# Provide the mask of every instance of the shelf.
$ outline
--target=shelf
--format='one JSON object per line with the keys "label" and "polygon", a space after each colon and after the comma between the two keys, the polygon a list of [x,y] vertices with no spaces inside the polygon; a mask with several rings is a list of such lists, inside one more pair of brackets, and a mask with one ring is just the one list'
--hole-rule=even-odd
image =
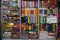
{"label": "shelf", "polygon": [[45,8],[39,8],[39,10],[48,10]]}
{"label": "shelf", "polygon": [[[30,10],[33,10],[37,8],[22,8],[22,9],[30,9]],[[38,9],[38,8],[37,9]]]}
{"label": "shelf", "polygon": [[[10,37],[9,33],[6,33],[7,38],[14,38],[15,39],[15,38],[18,38],[20,39],[23,38],[25,39],[28,38],[28,39],[32,39],[32,38],[35,39],[36,38],[36,39],[40,39],[38,38],[39,37],[39,35],[41,33],[41,31],[43,31],[42,35],[45,32],[48,35],[49,32],[52,33],[52,32],[56,32],[56,30],[55,27],[57,27],[57,21],[56,20],[57,18],[54,19],[55,18],[49,15],[52,15],[57,17],[57,13],[51,11],[51,9],[45,7],[52,6],[52,4],[50,5],[47,0],[47,2],[45,1],[43,3],[41,2],[42,0],[19,0],[19,1],[17,0],[18,1],[18,3],[15,2],[15,0],[7,0],[9,2],[9,4],[7,4],[7,6],[6,6],[6,4],[4,4],[2,3],[2,5],[3,7],[2,7],[2,19],[3,21],[2,22],[4,24],[4,22],[7,23],[8,25],[7,25],[9,27],[10,26],[11,27],[8,23],[13,23],[14,25],[12,27],[13,30],[11,30],[11,33],[12,33]],[[9,18],[8,19],[6,19],[7,17],[12,17],[12,19],[10,21]],[[7,11],[3,12],[3,10],[9,10],[10,12]],[[56,11],[55,9],[52,8],[52,10]],[[5,14],[4,13],[6,13],[6,15],[8,15],[8,16],[4,16]],[[48,18],[48,16],[50,16],[51,18]],[[5,18],[3,18],[3,15]],[[20,29],[20,30],[17,30],[17,29]],[[3,32],[6,30],[3,30]],[[12,1],[13,3],[11,3]],[[47,20],[47,18],[49,19]],[[17,19],[19,19],[18,21]],[[55,24],[54,26],[53,24]],[[5,27],[5,25],[3,27]],[[9,30],[9,28],[7,28]],[[22,34],[20,35],[20,33]],[[42,16],[40,17],[40,16]],[[47,21],[49,21],[47,22]],[[17,27],[19,27],[17,28]],[[14,1],[14,2],[13,1]],[[25,1],[25,2],[24,1]],[[53,2],[53,1],[52,1]],[[46,3],[45,3],[46,2]],[[15,4],[16,3],[16,4]],[[47,3],[47,4],[46,3]],[[48,4],[49,4],[49,5]],[[5,6],[5,7],[4,6]],[[9,7],[8,6],[9,6]],[[8,8],[7,7],[8,7]],[[52,19],[53,18],[53,19]],[[9,20],[9,21],[8,21]],[[19,24],[19,25],[18,25]],[[53,27],[54,27],[54,28]],[[7,31],[8,32],[8,31]],[[4,34],[3,34],[4,35]],[[36,35],[37,34],[37,35]]]}

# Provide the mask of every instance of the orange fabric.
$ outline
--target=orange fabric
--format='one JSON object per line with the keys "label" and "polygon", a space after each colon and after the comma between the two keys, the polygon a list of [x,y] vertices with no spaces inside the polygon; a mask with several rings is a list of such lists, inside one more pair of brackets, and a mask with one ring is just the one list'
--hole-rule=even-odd
{"label": "orange fabric", "polygon": [[28,23],[30,23],[30,15],[28,18]]}
{"label": "orange fabric", "polygon": [[20,28],[20,25],[18,24],[14,24],[14,26],[19,26]]}
{"label": "orange fabric", "polygon": [[28,11],[29,10],[25,9],[25,15],[27,15]]}
{"label": "orange fabric", "polygon": [[29,16],[31,12],[29,8],[27,12],[28,12],[28,14]]}
{"label": "orange fabric", "polygon": [[24,24],[21,24],[22,27],[24,27]]}
{"label": "orange fabric", "polygon": [[30,13],[30,9],[25,9],[25,15],[29,15]]}
{"label": "orange fabric", "polygon": [[37,7],[34,11],[34,15],[37,16],[38,16],[38,11]]}

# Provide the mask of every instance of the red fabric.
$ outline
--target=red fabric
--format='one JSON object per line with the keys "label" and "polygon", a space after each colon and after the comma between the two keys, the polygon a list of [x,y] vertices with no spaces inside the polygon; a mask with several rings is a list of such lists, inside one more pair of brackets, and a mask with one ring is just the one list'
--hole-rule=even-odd
{"label": "red fabric", "polygon": [[27,31],[29,29],[27,24],[26,27]]}
{"label": "red fabric", "polygon": [[25,12],[25,10],[21,10],[22,12],[23,15]]}
{"label": "red fabric", "polygon": [[55,6],[56,0],[52,0],[52,6]]}
{"label": "red fabric", "polygon": [[36,1],[34,1],[34,6],[36,6]]}
{"label": "red fabric", "polygon": [[60,14],[58,14],[58,19],[60,19]]}

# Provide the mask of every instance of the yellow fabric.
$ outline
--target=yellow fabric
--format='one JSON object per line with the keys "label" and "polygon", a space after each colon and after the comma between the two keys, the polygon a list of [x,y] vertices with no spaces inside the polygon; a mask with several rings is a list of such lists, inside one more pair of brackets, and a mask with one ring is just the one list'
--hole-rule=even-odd
{"label": "yellow fabric", "polygon": [[29,30],[31,30],[31,26],[29,26]]}
{"label": "yellow fabric", "polygon": [[55,31],[55,24],[53,24],[53,31]]}
{"label": "yellow fabric", "polygon": [[40,23],[42,23],[42,17],[40,15]]}
{"label": "yellow fabric", "polygon": [[24,30],[26,30],[25,25],[24,26]]}
{"label": "yellow fabric", "polygon": [[35,25],[38,26],[38,24]]}

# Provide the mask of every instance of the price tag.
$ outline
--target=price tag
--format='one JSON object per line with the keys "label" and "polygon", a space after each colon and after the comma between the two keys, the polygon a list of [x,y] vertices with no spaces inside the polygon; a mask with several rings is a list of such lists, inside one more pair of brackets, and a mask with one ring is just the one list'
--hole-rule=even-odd
{"label": "price tag", "polygon": [[47,17],[47,23],[57,23],[57,17],[55,16],[49,16],[51,17]]}

